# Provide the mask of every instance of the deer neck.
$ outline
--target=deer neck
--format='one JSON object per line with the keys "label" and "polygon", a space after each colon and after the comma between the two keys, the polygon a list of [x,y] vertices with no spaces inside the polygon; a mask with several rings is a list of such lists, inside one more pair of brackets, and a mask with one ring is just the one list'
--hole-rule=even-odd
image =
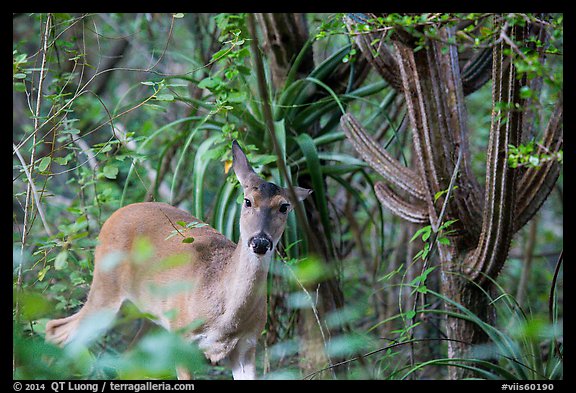
{"label": "deer neck", "polygon": [[265,297],[266,280],[272,253],[270,251],[263,256],[259,256],[252,252],[244,240],[240,237],[236,249],[232,254],[227,267],[228,271],[228,299],[229,307],[233,308],[240,307],[245,303],[253,301],[261,297]]}

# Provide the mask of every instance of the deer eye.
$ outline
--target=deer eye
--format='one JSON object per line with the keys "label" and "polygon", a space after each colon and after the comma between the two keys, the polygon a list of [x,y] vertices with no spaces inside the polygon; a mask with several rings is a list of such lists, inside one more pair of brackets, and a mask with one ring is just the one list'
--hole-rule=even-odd
{"label": "deer eye", "polygon": [[249,207],[253,206],[251,204],[251,201],[249,199],[245,198],[244,201],[245,202],[245,206],[249,208]]}
{"label": "deer eye", "polygon": [[290,205],[291,204],[285,203],[281,205],[279,209],[280,212],[286,214]]}

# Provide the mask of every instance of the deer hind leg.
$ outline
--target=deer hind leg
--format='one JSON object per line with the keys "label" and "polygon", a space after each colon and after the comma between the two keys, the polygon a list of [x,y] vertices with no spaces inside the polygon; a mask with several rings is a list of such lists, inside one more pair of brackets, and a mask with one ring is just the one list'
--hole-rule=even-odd
{"label": "deer hind leg", "polygon": [[76,338],[84,322],[86,322],[86,327],[91,330],[91,334],[96,333],[93,329],[97,326],[98,331],[106,328],[112,321],[114,316],[121,306],[123,299],[116,297],[103,297],[91,290],[88,299],[80,311],[68,317],[49,321],[46,326],[46,340],[60,346],[67,344]]}
{"label": "deer hind leg", "polygon": [[114,316],[118,311],[124,299],[118,284],[118,277],[115,271],[102,271],[97,265],[94,273],[94,277],[86,303],[83,306],[77,313],[65,318],[57,319],[49,321],[46,326],[46,341],[62,346],[72,341],[78,334],[83,323],[87,322],[86,324],[91,333],[95,333],[95,328],[97,325],[99,331],[105,328],[112,322]]}

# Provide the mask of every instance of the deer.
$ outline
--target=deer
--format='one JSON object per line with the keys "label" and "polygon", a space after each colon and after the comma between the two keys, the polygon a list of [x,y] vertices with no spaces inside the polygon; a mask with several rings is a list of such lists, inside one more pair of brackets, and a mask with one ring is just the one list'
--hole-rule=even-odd
{"label": "deer", "polygon": [[[63,347],[73,341],[84,321],[103,311],[116,314],[125,300],[129,300],[140,310],[155,316],[153,322],[171,331],[179,332],[187,342],[194,342],[212,364],[222,361],[232,369],[233,379],[257,379],[255,359],[257,340],[264,328],[267,316],[266,283],[270,262],[285,228],[288,214],[299,203],[311,194],[312,190],[295,186],[291,190],[266,181],[255,172],[238,143],[235,139],[232,143],[232,167],[244,193],[239,222],[239,239],[237,245],[215,229],[182,210],[162,202],[145,202],[129,204],[115,211],[102,226],[95,251],[93,278],[86,301],[78,312],[68,317],[49,321],[46,326],[46,341]],[[144,261],[135,261],[130,256],[137,238],[145,238],[153,247],[153,255]],[[191,285],[185,290],[158,296],[150,287],[183,280]],[[185,261],[162,269],[156,268],[159,261],[174,255],[184,256]],[[176,365],[177,379],[192,379],[192,371]],[[203,223],[178,230],[176,222]],[[168,236],[176,230],[194,241],[183,242],[181,236]],[[112,254],[121,256],[116,263],[106,263],[106,257]]]}

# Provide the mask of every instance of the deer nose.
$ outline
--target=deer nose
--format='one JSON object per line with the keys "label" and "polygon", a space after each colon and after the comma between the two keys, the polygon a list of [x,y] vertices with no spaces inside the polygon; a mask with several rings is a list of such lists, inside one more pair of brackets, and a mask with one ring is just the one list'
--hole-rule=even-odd
{"label": "deer nose", "polygon": [[269,250],[272,250],[273,244],[271,239],[265,233],[261,233],[249,239],[249,245],[256,254],[263,255]]}

